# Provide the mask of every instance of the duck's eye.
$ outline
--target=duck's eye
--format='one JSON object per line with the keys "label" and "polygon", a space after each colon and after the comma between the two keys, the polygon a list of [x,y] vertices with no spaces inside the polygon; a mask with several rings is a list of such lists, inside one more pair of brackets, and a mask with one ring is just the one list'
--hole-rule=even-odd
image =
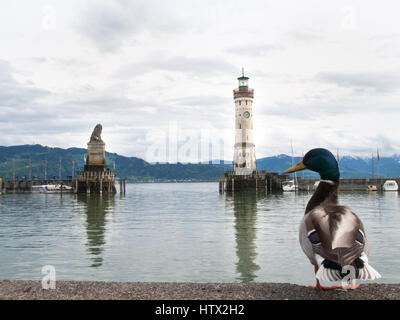
{"label": "duck's eye", "polygon": [[364,244],[364,235],[362,231],[360,230],[358,230],[356,236],[356,241],[360,243],[360,244]]}
{"label": "duck's eye", "polygon": [[314,244],[319,244],[321,242],[318,232],[314,229],[315,230],[311,230],[308,234],[308,237],[311,243]]}

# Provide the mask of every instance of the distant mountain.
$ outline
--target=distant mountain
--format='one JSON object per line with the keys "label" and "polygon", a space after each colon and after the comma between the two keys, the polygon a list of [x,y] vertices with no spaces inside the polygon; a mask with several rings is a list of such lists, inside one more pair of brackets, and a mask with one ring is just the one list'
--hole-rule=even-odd
{"label": "distant mountain", "polygon": [[[38,145],[23,145],[19,146],[0,147],[0,177],[7,179],[12,179],[14,171],[16,177],[29,177],[29,160],[31,160],[32,176],[44,179],[44,172],[45,160],[47,160],[47,177],[59,177],[59,159],[61,159],[61,172],[64,179],[72,174],[72,160],[75,160],[75,177],[78,170],[83,170],[84,160],[87,150],[82,148],[72,148],[66,149],[49,147]],[[198,164],[185,164],[177,163],[171,164],[149,163],[139,158],[122,156],[115,153],[106,153],[106,162],[112,170],[115,159],[117,177],[129,179],[135,181],[214,181],[224,176],[224,170],[232,170],[232,161],[215,161],[211,164],[204,163]],[[376,159],[345,156],[340,159],[339,165],[342,178],[378,176],[378,164]],[[287,168],[300,161],[302,157],[292,157],[283,154],[275,156],[257,159],[257,169],[281,173]],[[400,155],[389,157],[380,157],[379,170],[381,177],[400,177]],[[316,173],[307,170],[296,173],[300,177],[319,177]]]}
{"label": "distant mountain", "polygon": [[[341,178],[363,178],[378,177],[378,171],[380,177],[400,177],[400,155],[395,155],[391,157],[380,157],[379,164],[376,158],[373,159],[369,158],[346,156],[340,158],[339,165],[341,176]],[[291,166],[292,166],[292,158],[287,155],[280,155],[276,156],[262,158],[257,160],[257,168],[260,170],[267,170],[273,172],[282,172]],[[297,176],[302,177],[304,172],[304,177],[317,177],[319,175],[309,170],[305,170],[301,172],[297,172]],[[303,158],[300,157],[293,157],[293,163],[296,164]]]}
{"label": "distant mountain", "polygon": [[[72,148],[66,149],[58,148],[54,148],[38,145],[23,145],[19,146],[0,147],[0,176],[4,179],[12,179],[15,171],[15,176],[20,178],[29,176],[29,161],[31,161],[32,177],[36,176],[40,179],[44,179],[45,165],[45,161],[47,161],[47,178],[59,177],[59,162],[61,158],[61,174],[64,179],[72,175],[72,160],[75,160],[75,169],[74,174],[75,178],[78,170],[83,170],[85,162],[84,158],[87,153],[87,149],[79,148]],[[117,177],[138,181],[156,181],[187,180],[200,181],[209,180],[213,181],[224,176],[224,165],[194,164],[151,164],[139,158],[122,156],[115,153],[110,153],[106,152],[106,161],[111,170],[113,167],[113,162],[115,159],[115,169]]]}

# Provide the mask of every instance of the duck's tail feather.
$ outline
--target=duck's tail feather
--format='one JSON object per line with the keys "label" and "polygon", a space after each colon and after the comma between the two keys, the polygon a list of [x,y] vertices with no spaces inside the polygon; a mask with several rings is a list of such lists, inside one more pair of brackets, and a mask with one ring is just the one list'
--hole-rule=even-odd
{"label": "duck's tail feather", "polygon": [[360,257],[360,258],[362,261],[363,267],[358,269],[358,275],[357,279],[364,280],[375,280],[381,278],[381,275],[368,263],[368,259],[367,255],[363,252]]}
{"label": "duck's tail feather", "polygon": [[375,280],[381,278],[381,276],[372,266],[367,263],[364,263],[364,267],[360,269],[358,269],[358,274],[357,279],[364,280]]}
{"label": "duck's tail feather", "polygon": [[339,270],[325,267],[324,264],[321,264],[316,274],[316,278],[321,281],[324,281],[333,282],[342,280],[343,276],[341,275]]}
{"label": "duck's tail feather", "polygon": [[[337,281],[341,281],[348,273],[348,269],[343,270],[339,265],[326,259],[322,261],[316,275],[317,280],[332,282]],[[369,265],[367,256],[363,253],[360,257],[353,267],[357,268],[356,269],[355,274],[355,279],[364,280],[375,280],[381,278],[381,275],[370,265]],[[363,261],[358,260],[359,259]]]}

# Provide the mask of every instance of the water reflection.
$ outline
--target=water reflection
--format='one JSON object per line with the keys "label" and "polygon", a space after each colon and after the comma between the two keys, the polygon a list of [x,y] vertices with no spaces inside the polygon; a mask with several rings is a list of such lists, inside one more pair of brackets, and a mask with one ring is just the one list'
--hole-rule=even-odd
{"label": "water reflection", "polygon": [[91,257],[92,263],[91,267],[100,267],[103,262],[103,257],[102,255],[105,243],[105,233],[107,229],[107,216],[114,206],[114,197],[107,195],[94,195],[78,194],[78,201],[82,204],[85,209],[86,217],[87,247]]}
{"label": "water reflection", "polygon": [[254,281],[257,277],[256,273],[260,268],[255,261],[257,254],[256,237],[257,227],[257,202],[266,197],[265,194],[261,192],[256,193],[250,191],[246,192],[237,192],[233,195],[227,194],[227,199],[231,200],[233,204],[233,210],[235,218],[234,228],[235,227],[236,252],[237,256],[236,270],[239,275],[237,279],[243,282],[247,282]]}

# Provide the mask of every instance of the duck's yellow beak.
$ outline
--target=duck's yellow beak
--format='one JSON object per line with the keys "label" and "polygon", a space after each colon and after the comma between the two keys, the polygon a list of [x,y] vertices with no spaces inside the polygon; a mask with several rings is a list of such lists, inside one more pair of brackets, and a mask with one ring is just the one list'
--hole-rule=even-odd
{"label": "duck's yellow beak", "polygon": [[306,167],[303,163],[303,161],[300,161],[299,163],[292,167],[288,169],[284,172],[284,174],[286,173],[290,173],[306,169]]}

